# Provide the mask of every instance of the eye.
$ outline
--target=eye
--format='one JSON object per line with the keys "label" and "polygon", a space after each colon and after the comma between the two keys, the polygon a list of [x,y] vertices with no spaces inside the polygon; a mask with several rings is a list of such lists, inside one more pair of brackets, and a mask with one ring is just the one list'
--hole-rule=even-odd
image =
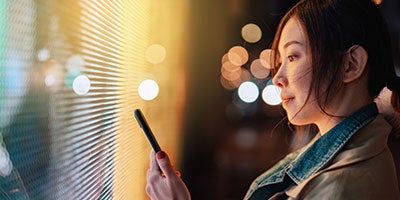
{"label": "eye", "polygon": [[290,62],[292,62],[298,57],[295,55],[290,55],[287,57]]}

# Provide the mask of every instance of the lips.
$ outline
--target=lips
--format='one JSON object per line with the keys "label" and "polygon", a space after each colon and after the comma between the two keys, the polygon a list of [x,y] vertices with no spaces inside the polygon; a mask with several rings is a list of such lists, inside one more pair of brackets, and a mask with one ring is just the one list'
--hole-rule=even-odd
{"label": "lips", "polygon": [[285,95],[281,95],[281,98],[283,103],[287,103],[294,99],[294,97],[293,96]]}

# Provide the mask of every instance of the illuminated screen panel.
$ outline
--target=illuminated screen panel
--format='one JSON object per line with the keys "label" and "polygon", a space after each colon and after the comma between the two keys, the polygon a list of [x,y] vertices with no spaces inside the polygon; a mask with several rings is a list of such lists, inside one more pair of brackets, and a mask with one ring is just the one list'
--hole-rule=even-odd
{"label": "illuminated screen panel", "polygon": [[145,179],[150,148],[143,134],[132,115],[135,108],[141,108],[148,120],[162,147],[170,153],[173,160],[179,160],[181,120],[183,107],[185,103],[185,56],[184,35],[186,8],[185,1],[163,2],[154,0],[106,1],[78,0],[61,0],[57,1],[37,0],[15,0],[13,1],[0,1],[0,65],[1,128],[0,141],[0,199],[147,199],[145,192]]}

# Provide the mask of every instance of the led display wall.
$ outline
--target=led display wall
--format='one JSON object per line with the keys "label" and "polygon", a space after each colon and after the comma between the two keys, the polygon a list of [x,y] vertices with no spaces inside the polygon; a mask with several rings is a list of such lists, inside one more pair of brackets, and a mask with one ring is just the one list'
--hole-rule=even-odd
{"label": "led display wall", "polygon": [[143,111],[159,140],[160,145],[170,153],[173,160],[177,162],[181,139],[182,111],[185,105],[185,32],[187,7],[185,0],[164,1],[152,0],[106,1],[84,0],[59,0],[55,1],[41,0],[0,0],[0,7],[0,165],[0,199],[147,199],[145,192],[145,179],[150,149],[145,137],[133,117],[133,110],[138,107]]}

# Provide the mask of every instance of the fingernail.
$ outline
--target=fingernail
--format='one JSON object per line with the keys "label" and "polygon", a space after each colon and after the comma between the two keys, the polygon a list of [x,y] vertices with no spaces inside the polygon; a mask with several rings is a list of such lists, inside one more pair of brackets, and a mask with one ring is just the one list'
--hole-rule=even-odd
{"label": "fingernail", "polygon": [[181,177],[181,175],[180,171],[175,171],[175,174],[179,177]]}
{"label": "fingernail", "polygon": [[157,158],[157,159],[161,159],[165,157],[166,155],[164,151],[160,151],[156,154]]}

